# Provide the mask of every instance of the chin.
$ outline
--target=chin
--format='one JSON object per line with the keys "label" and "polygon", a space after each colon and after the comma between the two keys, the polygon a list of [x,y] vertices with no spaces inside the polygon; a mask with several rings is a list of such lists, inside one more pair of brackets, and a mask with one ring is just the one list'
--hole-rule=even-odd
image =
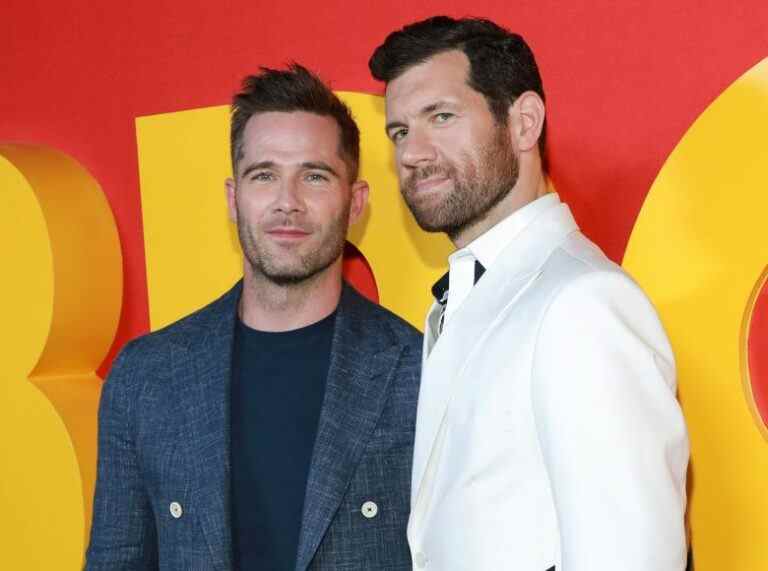
{"label": "chin", "polygon": [[279,274],[267,276],[270,280],[273,283],[280,286],[285,286],[298,285],[308,280],[311,276],[306,275],[288,274]]}
{"label": "chin", "polygon": [[331,264],[329,263],[320,265],[313,267],[308,267],[304,265],[287,266],[279,267],[263,268],[261,272],[267,279],[278,285],[297,285],[312,279],[323,273]]}
{"label": "chin", "polygon": [[420,212],[414,211],[414,217],[420,228],[427,232],[443,232],[448,233],[456,228],[456,224],[439,217],[434,217],[434,210],[430,211],[424,211]]}
{"label": "chin", "polygon": [[316,275],[315,271],[309,271],[305,268],[265,268],[261,273],[269,280],[278,285],[287,285],[298,284]]}

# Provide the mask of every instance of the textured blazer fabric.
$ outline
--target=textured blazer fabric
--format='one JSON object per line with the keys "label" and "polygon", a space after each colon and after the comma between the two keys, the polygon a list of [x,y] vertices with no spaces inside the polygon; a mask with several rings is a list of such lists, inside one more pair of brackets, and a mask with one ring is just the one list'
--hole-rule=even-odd
{"label": "textured blazer fabric", "polygon": [[[166,328],[133,341],[121,352],[103,389],[99,414],[99,459],[92,531],[85,570],[135,570],[222,571],[232,569],[229,493],[229,392],[234,324],[242,285],[238,285],[207,307]],[[308,480],[295,570],[411,570],[410,556],[405,532],[409,513],[411,463],[421,355],[421,335],[403,320],[366,300],[345,284],[337,314],[328,378]]]}

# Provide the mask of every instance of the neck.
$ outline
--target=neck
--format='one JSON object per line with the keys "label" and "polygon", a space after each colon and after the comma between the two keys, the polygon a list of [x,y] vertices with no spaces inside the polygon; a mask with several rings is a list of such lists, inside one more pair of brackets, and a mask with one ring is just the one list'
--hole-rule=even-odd
{"label": "neck", "polygon": [[450,237],[457,249],[463,248],[519,209],[548,193],[549,189],[548,179],[540,169],[526,172],[522,169],[515,185],[509,193],[480,219],[462,229],[460,233]]}
{"label": "neck", "polygon": [[247,263],[244,269],[243,290],[239,308],[240,319],[248,326],[261,331],[276,332],[298,329],[315,323],[331,314],[338,307],[342,286],[341,257],[329,267],[308,279],[295,284],[277,284],[260,274],[253,272]]}

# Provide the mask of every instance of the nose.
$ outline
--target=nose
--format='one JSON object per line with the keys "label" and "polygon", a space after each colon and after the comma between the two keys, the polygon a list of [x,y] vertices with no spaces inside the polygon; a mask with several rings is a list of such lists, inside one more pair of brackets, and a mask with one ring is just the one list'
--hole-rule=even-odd
{"label": "nose", "polygon": [[288,213],[299,212],[303,211],[304,205],[299,185],[293,178],[287,178],[282,180],[277,190],[277,194],[274,201],[273,206],[276,212]]}
{"label": "nose", "polygon": [[419,130],[412,129],[400,144],[399,149],[400,164],[407,168],[416,168],[435,161],[436,157],[436,150],[430,139],[423,133]]}

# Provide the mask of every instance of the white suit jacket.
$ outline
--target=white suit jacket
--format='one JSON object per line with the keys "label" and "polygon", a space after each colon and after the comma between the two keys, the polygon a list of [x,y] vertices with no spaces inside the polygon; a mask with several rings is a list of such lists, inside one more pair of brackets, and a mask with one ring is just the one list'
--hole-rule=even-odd
{"label": "white suit jacket", "polygon": [[412,477],[412,495],[408,537],[415,568],[445,571],[614,571],[668,571],[685,569],[685,479],[689,452],[686,428],[676,397],[674,357],[665,333],[651,303],[632,279],[581,234],[566,205],[558,203],[537,216],[497,258],[452,317],[438,340],[436,336],[442,306],[434,304],[427,318]]}

